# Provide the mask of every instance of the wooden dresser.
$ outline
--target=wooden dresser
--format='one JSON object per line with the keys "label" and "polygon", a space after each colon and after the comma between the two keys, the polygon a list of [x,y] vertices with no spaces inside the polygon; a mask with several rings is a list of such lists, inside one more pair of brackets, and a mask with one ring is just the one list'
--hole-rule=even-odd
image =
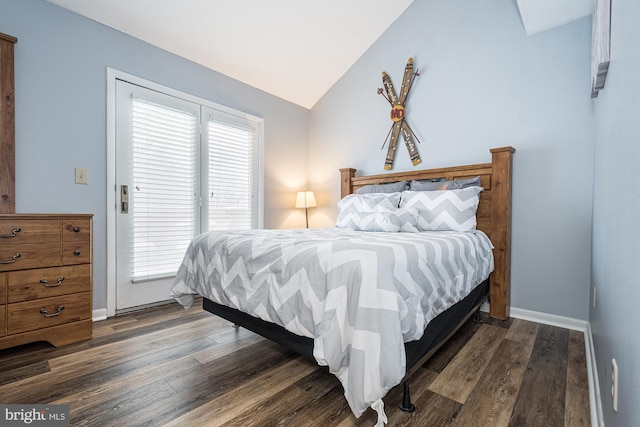
{"label": "wooden dresser", "polygon": [[15,37],[0,33],[0,213],[15,213],[15,106],[14,87],[15,83],[14,58],[14,44],[18,41]]}
{"label": "wooden dresser", "polygon": [[54,347],[92,338],[92,215],[76,214],[0,214],[0,349],[36,341],[49,341]]}

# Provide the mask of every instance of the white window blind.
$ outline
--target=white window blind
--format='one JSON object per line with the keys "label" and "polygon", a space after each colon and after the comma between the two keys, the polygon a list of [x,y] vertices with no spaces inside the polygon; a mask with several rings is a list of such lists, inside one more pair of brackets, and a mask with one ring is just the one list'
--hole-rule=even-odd
{"label": "white window blind", "polygon": [[208,154],[207,173],[207,230],[249,229],[257,227],[257,203],[254,194],[255,189],[256,149],[258,135],[257,124],[245,119],[233,116],[220,112],[211,112],[206,115],[207,119],[206,141]]}
{"label": "white window blind", "polygon": [[198,195],[198,174],[199,118],[192,112],[182,111],[142,99],[132,98],[132,185],[129,191],[132,209],[133,281],[146,280],[174,275],[177,270],[189,243],[199,230],[198,217],[199,200]]}

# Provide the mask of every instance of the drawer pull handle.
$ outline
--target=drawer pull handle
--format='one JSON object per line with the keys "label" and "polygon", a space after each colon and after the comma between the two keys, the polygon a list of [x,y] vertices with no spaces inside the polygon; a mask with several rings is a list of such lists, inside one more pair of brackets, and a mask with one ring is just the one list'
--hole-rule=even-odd
{"label": "drawer pull handle", "polygon": [[12,230],[11,234],[4,234],[0,235],[0,238],[9,238],[16,237],[17,235],[16,233],[22,232],[20,228],[16,228]]}
{"label": "drawer pull handle", "polygon": [[44,310],[44,308],[40,310],[40,313],[44,315],[45,318],[55,317],[60,315],[62,311],[66,307],[62,306],[59,306],[56,313],[49,314],[45,308]]}
{"label": "drawer pull handle", "polygon": [[19,253],[15,253],[12,257],[12,259],[10,260],[0,260],[0,264],[10,264],[15,263],[17,259],[21,257],[21,254]]}
{"label": "drawer pull handle", "polygon": [[78,250],[76,250],[72,253],[76,256],[80,256],[81,254],[82,253]]}
{"label": "drawer pull handle", "polygon": [[76,233],[79,233],[80,231],[80,227],[72,224],[68,224],[64,227],[69,231],[72,231]]}
{"label": "drawer pull handle", "polygon": [[65,279],[64,277],[60,277],[59,279],[58,277],[57,283],[49,284],[47,283],[49,282],[45,279],[41,279],[40,282],[42,284],[46,287],[55,287],[60,286]]}

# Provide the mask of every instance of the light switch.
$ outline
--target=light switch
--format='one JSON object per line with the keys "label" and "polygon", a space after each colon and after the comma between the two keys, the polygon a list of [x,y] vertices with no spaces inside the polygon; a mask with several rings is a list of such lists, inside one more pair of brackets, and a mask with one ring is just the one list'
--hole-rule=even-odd
{"label": "light switch", "polygon": [[78,184],[88,184],[88,170],[85,168],[75,168],[75,183]]}

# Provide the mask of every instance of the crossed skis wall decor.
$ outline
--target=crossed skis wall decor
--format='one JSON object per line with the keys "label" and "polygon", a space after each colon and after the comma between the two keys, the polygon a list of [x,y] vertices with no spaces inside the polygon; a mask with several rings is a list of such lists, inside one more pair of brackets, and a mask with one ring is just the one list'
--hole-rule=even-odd
{"label": "crossed skis wall decor", "polygon": [[389,75],[383,71],[382,78],[384,88],[378,88],[378,94],[382,94],[392,106],[390,114],[391,119],[393,123],[382,146],[383,149],[390,136],[390,140],[384,166],[384,170],[392,170],[397,144],[400,135],[401,133],[403,138],[413,165],[416,166],[422,162],[418,151],[415,142],[419,140],[405,119],[405,105],[410,90],[416,77],[419,75],[418,70],[413,71],[413,58],[409,58],[405,68],[399,97],[397,96]]}

